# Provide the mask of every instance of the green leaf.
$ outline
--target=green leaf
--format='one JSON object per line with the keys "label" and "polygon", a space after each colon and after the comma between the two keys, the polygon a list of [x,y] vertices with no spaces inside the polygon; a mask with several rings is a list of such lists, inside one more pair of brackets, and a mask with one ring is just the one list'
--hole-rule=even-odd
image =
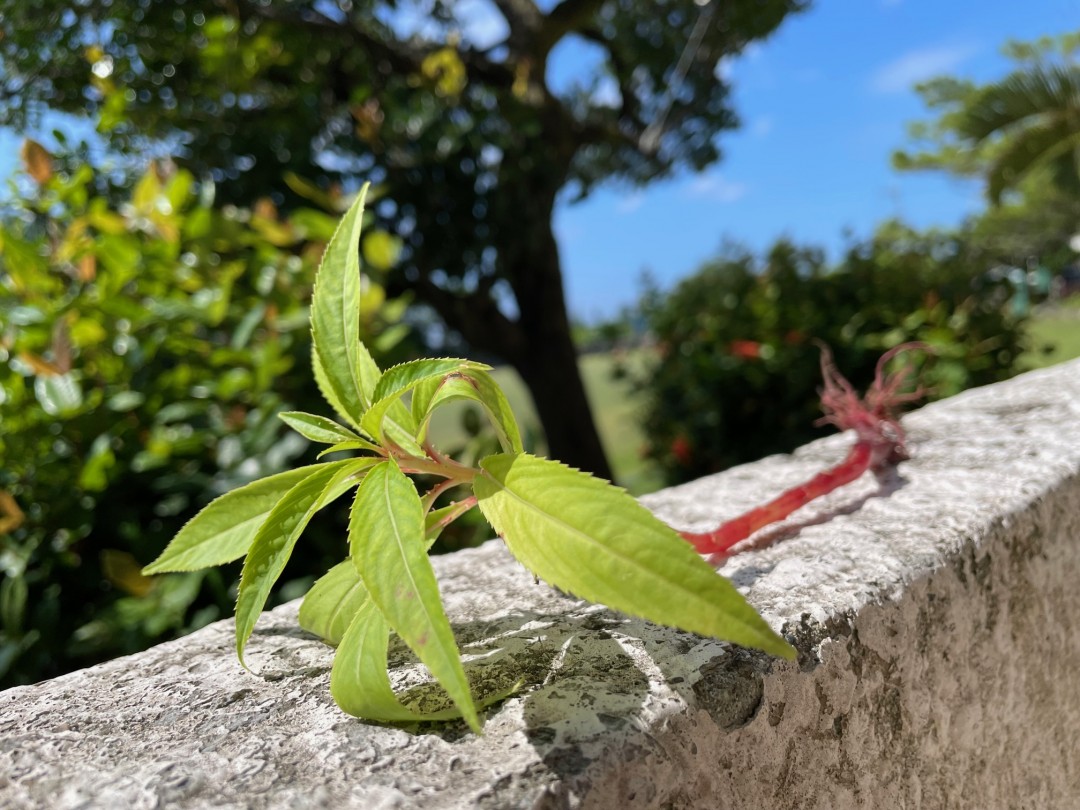
{"label": "green leaf", "polygon": [[359,419],[355,418],[349,414],[348,410],[338,397],[330,383],[328,376],[318,352],[313,344],[311,354],[313,375],[320,392],[326,401],[343,420],[358,427]]}
{"label": "green leaf", "polygon": [[[331,674],[331,692],[338,706],[348,714],[372,721],[390,723],[452,720],[460,717],[464,714],[457,708],[425,713],[411,709],[401,704],[394,692],[389,679],[387,653],[390,630],[386,620],[372,601],[366,601],[356,613],[338,647]],[[500,690],[480,700],[479,707],[484,708],[506,698],[520,688],[520,682],[506,689]]]}
{"label": "green leaf", "polygon": [[426,551],[424,514],[419,496],[414,486],[393,461],[379,462],[372,468],[358,490],[351,514],[349,536],[351,557],[374,603],[390,625],[430,670],[438,682],[445,688],[471,728],[479,732],[479,722],[450,625],[442,606],[436,578]]}
{"label": "green leaf", "polygon": [[425,535],[428,549],[433,544],[447,525],[475,506],[475,504],[467,501],[457,501],[448,505],[428,512],[425,518]]}
{"label": "green leaf", "polygon": [[352,431],[325,417],[301,412],[281,412],[277,416],[295,430],[310,441],[329,444],[358,441],[362,438]]}
{"label": "green leaf", "polygon": [[[416,444],[417,422],[400,399],[405,393],[426,380],[438,379],[447,375],[472,368],[485,369],[490,367],[458,359],[414,360],[388,369],[379,380],[373,395],[373,402],[361,422],[361,428],[375,439],[381,441],[388,438],[411,452],[417,452],[411,448]],[[403,439],[407,441],[407,445],[402,444]]]}
{"label": "green leaf", "polygon": [[332,568],[316,582],[305,596],[299,612],[298,622],[302,628],[318,636],[328,643],[335,646],[339,644],[353,618],[369,598],[352,560],[346,560]]}
{"label": "green leaf", "polygon": [[386,370],[380,378],[374,392],[373,401],[378,401],[396,394],[404,393],[426,378],[439,377],[467,369],[490,370],[490,366],[456,358],[440,358],[436,359],[421,359],[400,364]]}
{"label": "green leaf", "polygon": [[482,406],[496,432],[497,438],[505,451],[519,453],[524,451],[517,422],[507,398],[496,381],[487,371],[472,369],[466,372],[439,379],[429,379],[422,382],[413,390],[412,411],[419,426],[418,434],[422,439],[426,433],[431,415],[438,405],[458,398],[477,402]]}
{"label": "green leaf", "polygon": [[367,185],[365,185],[343,218],[327,248],[317,274],[311,309],[312,334],[316,353],[327,385],[352,422],[358,421],[371,402],[371,395],[379,375],[378,369],[360,341],[360,303],[361,287],[359,257],[359,244]]}
{"label": "green leaf", "polygon": [[473,487],[481,510],[515,556],[529,569],[552,584],[578,596],[651,621],[756,648],[791,659],[796,652],[771,629],[728,581],[718,575],[675,531],[657,519],[626,492],[603,481],[553,461],[524,454],[500,454],[484,459]]}
{"label": "green leaf", "polygon": [[241,557],[247,552],[259,528],[274,507],[289,490],[324,465],[312,465],[280,473],[253,482],[220,496],[205,507],[180,530],[157,559],[142,570],[147,575],[169,572],[190,571],[225,564]]}
{"label": "green leaf", "polygon": [[[384,440],[388,439],[407,452],[419,456],[425,456],[424,452],[416,438],[417,432],[417,427],[411,413],[399,399],[390,399],[385,402],[389,407],[378,406],[384,415],[381,420],[383,430],[380,438]],[[374,404],[369,411],[375,408]]]}
{"label": "green leaf", "polygon": [[357,450],[379,451],[379,446],[361,438],[350,441],[340,442],[324,449],[316,457],[321,458],[326,455],[337,452]]}
{"label": "green leaf", "polygon": [[34,390],[36,397],[43,410],[50,416],[64,416],[72,414],[82,406],[83,398],[81,385],[74,375],[70,373],[55,375],[43,375],[35,377]]}
{"label": "green leaf", "polygon": [[316,465],[279,500],[256,533],[243,566],[236,608],[236,650],[242,664],[244,648],[272,587],[284,568],[301,533],[316,512],[357,483],[355,477],[373,465],[376,459],[352,459]]}
{"label": "green leaf", "polygon": [[102,434],[95,438],[83,463],[77,482],[80,489],[96,492],[105,490],[109,483],[109,471],[116,466],[116,458],[112,448],[113,437],[108,434]]}
{"label": "green leaf", "polygon": [[[354,563],[350,559],[336,565],[315,583],[305,597],[299,612],[299,622],[302,628],[318,636],[328,643],[335,646],[339,644],[354,615],[368,599],[368,595]],[[452,504],[427,514],[425,546],[429,550],[442,528],[441,523],[454,512],[462,513],[462,504]]]}

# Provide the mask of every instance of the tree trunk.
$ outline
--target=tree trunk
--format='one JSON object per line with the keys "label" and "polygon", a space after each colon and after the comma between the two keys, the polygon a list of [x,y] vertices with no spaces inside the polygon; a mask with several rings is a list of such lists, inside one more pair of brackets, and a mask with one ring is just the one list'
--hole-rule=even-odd
{"label": "tree trunk", "polygon": [[610,480],[612,476],[592,416],[578,368],[564,297],[559,257],[549,216],[540,218],[530,227],[520,228],[513,245],[500,247],[514,256],[509,276],[519,311],[517,320],[506,317],[488,288],[465,294],[451,293],[433,282],[428,274],[391,291],[395,294],[408,289],[436,310],[447,326],[459,332],[471,346],[503,358],[517,370],[531,393],[547,439],[549,453],[555,459]]}
{"label": "tree trunk", "polygon": [[578,366],[566,308],[558,250],[549,218],[534,232],[527,269],[514,273],[514,288],[519,309],[519,325],[524,338],[520,350],[509,358],[530,390],[546,436],[550,456],[569,465],[610,480],[612,476],[589,405]]}
{"label": "tree trunk", "polygon": [[553,458],[611,481],[612,474],[602,447],[578,368],[576,354],[568,328],[560,332],[549,328],[542,346],[538,346],[515,366],[531,393],[547,439],[549,455]]}

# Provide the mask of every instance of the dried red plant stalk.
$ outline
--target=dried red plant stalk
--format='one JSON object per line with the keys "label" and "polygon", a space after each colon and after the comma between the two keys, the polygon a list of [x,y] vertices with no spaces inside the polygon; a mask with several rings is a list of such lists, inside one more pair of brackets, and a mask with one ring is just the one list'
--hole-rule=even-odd
{"label": "dried red plant stalk", "polygon": [[838,370],[829,349],[822,343],[821,365],[823,380],[821,403],[824,416],[819,422],[833,424],[841,430],[855,430],[856,442],[844,459],[836,465],[816,475],[804,484],[791,488],[767,503],[722,524],[715,530],[703,533],[680,533],[702,554],[722,553],[767,525],[782,520],[804,505],[862,476],[867,470],[880,474],[907,457],[905,435],[898,418],[898,406],[922,398],[926,392],[921,386],[902,394],[913,376],[914,366],[907,362],[896,372],[886,373],[887,365],[903,351],[926,348],[922,343],[906,343],[889,350],[878,360],[874,380],[864,398],[860,398],[850,383]]}

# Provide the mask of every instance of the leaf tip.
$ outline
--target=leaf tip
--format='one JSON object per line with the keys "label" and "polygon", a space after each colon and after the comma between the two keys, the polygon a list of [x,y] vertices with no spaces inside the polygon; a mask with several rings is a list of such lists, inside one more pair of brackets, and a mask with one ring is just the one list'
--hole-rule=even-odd
{"label": "leaf tip", "polygon": [[781,637],[781,643],[776,645],[777,650],[776,654],[785,660],[792,661],[796,660],[798,656],[798,652],[794,646],[789,642]]}

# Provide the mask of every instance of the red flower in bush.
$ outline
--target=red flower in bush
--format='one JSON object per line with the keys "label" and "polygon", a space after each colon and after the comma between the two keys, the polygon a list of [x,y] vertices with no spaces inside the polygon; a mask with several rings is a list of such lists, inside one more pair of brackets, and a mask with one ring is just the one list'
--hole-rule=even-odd
{"label": "red flower in bush", "polygon": [[677,436],[672,442],[670,449],[672,454],[681,465],[686,466],[690,464],[692,456],[692,448],[688,440],[683,436]]}
{"label": "red flower in bush", "polygon": [[757,359],[761,357],[762,345],[760,342],[750,340],[741,339],[732,341],[729,345],[729,352],[734,356],[745,359]]}

